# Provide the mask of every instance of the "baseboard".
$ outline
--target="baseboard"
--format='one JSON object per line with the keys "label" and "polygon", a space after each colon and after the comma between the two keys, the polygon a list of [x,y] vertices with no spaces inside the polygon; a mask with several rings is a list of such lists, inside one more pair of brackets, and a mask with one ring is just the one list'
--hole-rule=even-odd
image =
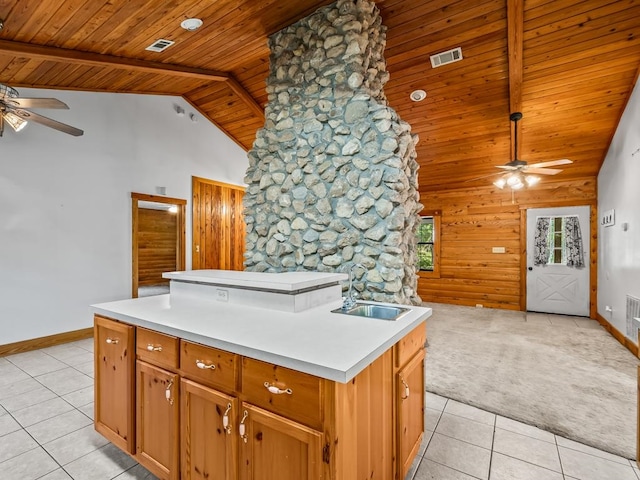
{"label": "baseboard", "polygon": [[0,345],[0,357],[12,354],[21,353],[38,349],[57,345],[74,341],[92,337],[93,335],[93,327],[83,329],[27,340],[4,345]]}
{"label": "baseboard", "polygon": [[611,323],[598,313],[597,312],[596,318],[599,323],[617,340],[637,357],[639,352],[639,347],[634,342],[629,339],[612,325]]}

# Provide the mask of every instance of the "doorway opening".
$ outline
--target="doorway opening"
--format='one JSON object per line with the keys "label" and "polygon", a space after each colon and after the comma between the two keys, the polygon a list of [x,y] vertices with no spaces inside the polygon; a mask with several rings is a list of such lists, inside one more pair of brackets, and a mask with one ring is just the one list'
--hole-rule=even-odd
{"label": "doorway opening", "polygon": [[168,293],[169,280],[161,278],[163,272],[185,270],[185,230],[186,200],[132,192],[132,298]]}

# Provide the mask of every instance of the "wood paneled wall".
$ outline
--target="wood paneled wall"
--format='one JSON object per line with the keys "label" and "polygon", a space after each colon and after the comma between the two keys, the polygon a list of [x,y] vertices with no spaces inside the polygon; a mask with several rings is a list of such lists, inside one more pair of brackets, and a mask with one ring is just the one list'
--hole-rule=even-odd
{"label": "wood paneled wall", "polygon": [[203,269],[243,270],[244,253],[245,249],[245,228],[242,201],[244,194],[244,187],[218,182],[197,177],[193,177],[192,187],[193,201],[193,226],[192,269]]}
{"label": "wood paneled wall", "polygon": [[140,286],[168,284],[169,280],[162,278],[162,272],[177,271],[177,257],[176,250],[178,229],[177,224],[177,216],[165,210],[139,208],[138,215],[138,282]]}
{"label": "wood paneled wall", "polygon": [[[526,209],[581,205],[591,205],[591,316],[595,319],[596,259],[597,246],[596,177],[591,177],[577,180],[552,182],[548,177],[533,188],[512,193],[492,187],[472,188],[433,192],[421,192],[421,200],[427,210],[441,210],[440,263],[439,278],[419,278],[418,293],[424,301],[474,306],[481,303],[484,307],[520,310],[525,309],[526,273]],[[491,247],[506,247],[506,254],[494,254]]]}

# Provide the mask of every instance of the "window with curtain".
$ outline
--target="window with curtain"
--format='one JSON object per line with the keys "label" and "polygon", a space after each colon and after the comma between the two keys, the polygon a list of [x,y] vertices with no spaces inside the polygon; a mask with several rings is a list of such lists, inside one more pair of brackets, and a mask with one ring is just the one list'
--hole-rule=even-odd
{"label": "window with curtain", "polygon": [[579,221],[577,216],[559,216],[557,217],[539,217],[536,221],[534,261],[534,265],[564,265],[577,268],[584,267],[584,253]]}

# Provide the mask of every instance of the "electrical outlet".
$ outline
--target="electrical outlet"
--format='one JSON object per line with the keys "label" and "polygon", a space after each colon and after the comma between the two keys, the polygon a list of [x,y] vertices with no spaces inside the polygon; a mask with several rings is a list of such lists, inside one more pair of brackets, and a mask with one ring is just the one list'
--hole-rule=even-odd
{"label": "electrical outlet", "polygon": [[483,308],[483,304],[476,304],[476,307],[479,308]]}
{"label": "electrical outlet", "polygon": [[497,253],[501,254],[506,253],[506,248],[504,247],[492,247],[492,253]]}
{"label": "electrical outlet", "polygon": [[222,302],[228,302],[228,290],[224,289],[216,289],[216,300]]}

